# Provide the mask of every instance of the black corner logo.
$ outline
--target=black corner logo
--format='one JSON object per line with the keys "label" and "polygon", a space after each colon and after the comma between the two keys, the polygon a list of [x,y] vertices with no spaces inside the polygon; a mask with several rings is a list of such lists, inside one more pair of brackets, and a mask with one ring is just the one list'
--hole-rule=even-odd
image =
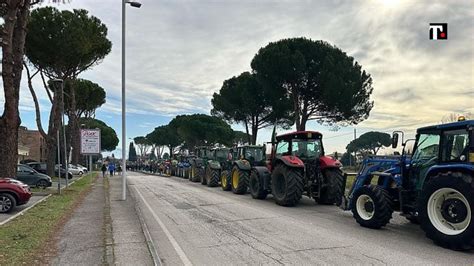
{"label": "black corner logo", "polygon": [[447,40],[448,38],[448,28],[447,23],[430,23],[429,30],[429,39],[432,40]]}

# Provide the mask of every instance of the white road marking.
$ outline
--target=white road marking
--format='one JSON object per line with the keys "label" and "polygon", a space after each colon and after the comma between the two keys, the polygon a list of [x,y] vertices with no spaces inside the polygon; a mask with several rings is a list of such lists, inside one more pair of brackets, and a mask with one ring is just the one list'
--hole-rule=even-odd
{"label": "white road marking", "polygon": [[151,213],[154,218],[162,229],[165,234],[180,258],[184,265],[189,266],[193,265],[175,239],[166,227],[165,225],[154,211],[145,199],[140,191],[135,187],[135,189],[145,205]]}

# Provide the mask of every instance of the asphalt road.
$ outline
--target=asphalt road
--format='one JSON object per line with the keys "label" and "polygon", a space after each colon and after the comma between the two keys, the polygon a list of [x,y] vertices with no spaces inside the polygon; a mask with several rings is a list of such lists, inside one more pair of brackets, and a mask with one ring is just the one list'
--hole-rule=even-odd
{"label": "asphalt road", "polygon": [[211,188],[176,177],[163,177],[129,173],[129,188],[138,202],[158,253],[164,265],[192,265],[293,264],[303,265],[314,264],[373,264],[377,265],[388,264],[429,264],[474,265],[474,252],[456,252],[435,246],[424,234],[418,226],[410,223],[396,213],[390,224],[385,229],[373,230],[360,227],[354,220],[350,212],[345,212],[334,206],[317,205],[305,196],[298,206],[290,208],[276,205],[270,195],[266,200],[253,200],[250,195],[238,195],[223,191],[219,187]]}

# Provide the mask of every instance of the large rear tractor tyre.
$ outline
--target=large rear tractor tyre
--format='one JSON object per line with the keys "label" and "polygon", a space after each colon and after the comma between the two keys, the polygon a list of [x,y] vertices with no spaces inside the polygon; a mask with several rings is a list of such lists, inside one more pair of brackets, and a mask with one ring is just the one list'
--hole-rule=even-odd
{"label": "large rear tractor tyre", "polygon": [[304,188],[303,175],[302,169],[288,167],[283,164],[278,164],[275,168],[271,175],[272,181],[272,193],[275,199],[276,204],[289,207],[294,206],[298,203],[302,196]]}
{"label": "large rear tractor tyre", "polygon": [[221,187],[223,191],[230,191],[232,189],[231,184],[231,176],[229,171],[227,170],[225,170],[221,172],[221,177],[220,181],[221,183]]}
{"label": "large rear tractor tyre", "polygon": [[216,169],[210,169],[210,170],[208,173],[207,186],[210,187],[217,187],[219,184],[220,174],[220,170]]}
{"label": "large rear tractor tyre", "polygon": [[425,183],[418,203],[419,219],[421,227],[425,232],[427,237],[433,240],[437,245],[454,250],[468,250],[474,248],[474,223],[472,219],[472,213],[474,209],[474,191],[473,176],[458,172],[448,172],[446,173],[440,173],[429,181]]}
{"label": "large rear tractor tyre", "polygon": [[200,183],[203,185],[207,185],[207,175],[209,171],[208,172],[208,168],[205,169],[199,168],[198,171],[200,179]]}
{"label": "large rear tractor tyre", "polygon": [[250,175],[250,179],[249,183],[250,193],[252,197],[253,198],[262,200],[267,198],[268,192],[264,189],[262,177],[260,177],[257,171],[252,171]]}
{"label": "large rear tractor tyre", "polygon": [[335,203],[339,206],[342,202],[344,195],[345,184],[344,183],[345,179],[340,169],[336,168],[326,169],[323,173],[325,182],[325,186],[321,189],[321,193],[320,198],[316,200],[320,204],[331,205]]}
{"label": "large rear tractor tyre", "polygon": [[386,225],[392,217],[393,210],[392,205],[392,201],[388,192],[379,186],[371,185],[361,187],[354,192],[352,208],[353,217],[361,226],[374,229],[378,229]]}
{"label": "large rear tractor tyre", "polygon": [[242,170],[240,169],[236,166],[234,166],[231,173],[231,184],[232,192],[235,194],[244,194],[246,193],[248,189],[249,175],[249,171]]}
{"label": "large rear tractor tyre", "polygon": [[200,169],[201,168],[199,168],[195,165],[192,166],[191,175],[191,181],[194,182],[199,182],[200,180],[200,175],[199,177]]}

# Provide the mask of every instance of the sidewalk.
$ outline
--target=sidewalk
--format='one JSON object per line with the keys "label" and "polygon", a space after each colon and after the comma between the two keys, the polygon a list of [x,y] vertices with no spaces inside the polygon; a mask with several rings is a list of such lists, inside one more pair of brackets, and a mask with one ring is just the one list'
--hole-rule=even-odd
{"label": "sidewalk", "polygon": [[126,201],[120,201],[121,191],[120,176],[115,176],[105,181],[100,177],[92,189],[59,234],[57,246],[58,250],[57,256],[50,264],[57,265],[153,265],[151,257],[141,227],[139,219],[135,211],[133,199],[129,196]]}

